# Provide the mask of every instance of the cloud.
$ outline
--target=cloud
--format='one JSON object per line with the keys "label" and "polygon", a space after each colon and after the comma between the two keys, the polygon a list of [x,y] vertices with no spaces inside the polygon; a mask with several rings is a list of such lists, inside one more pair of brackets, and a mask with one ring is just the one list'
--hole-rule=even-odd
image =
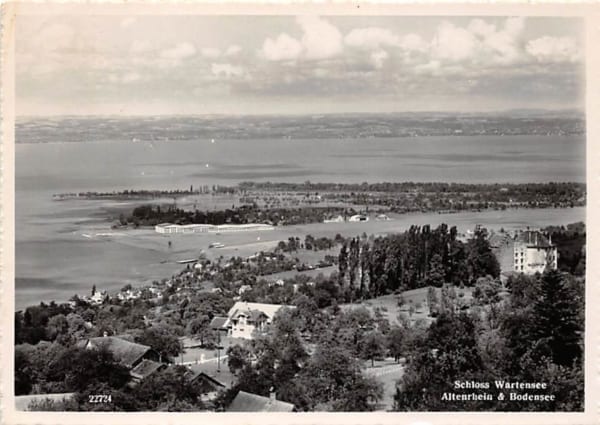
{"label": "cloud", "polygon": [[294,60],[298,59],[303,49],[303,47],[299,41],[285,33],[282,33],[275,39],[268,38],[264,41],[263,46],[261,51],[264,57],[268,60],[273,61]]}
{"label": "cloud", "polygon": [[473,33],[463,28],[458,27],[448,21],[444,21],[439,26],[432,42],[433,55],[437,58],[452,61],[462,61],[471,58],[477,46],[477,40]]}
{"label": "cloud", "polygon": [[389,54],[384,50],[381,49],[371,53],[371,61],[373,65],[376,69],[380,69],[382,68],[385,61],[389,58]]}
{"label": "cloud", "polygon": [[302,59],[311,60],[317,60],[328,59],[341,53],[343,49],[342,34],[337,28],[329,22],[319,17],[313,16],[299,16],[296,20],[302,31],[302,36],[300,40],[293,37],[286,33],[282,33],[276,38],[267,38],[264,42],[261,51],[262,56],[266,59],[272,61],[285,61]]}
{"label": "cloud", "polygon": [[308,59],[326,59],[341,53],[343,48],[341,32],[332,24],[326,20],[316,16],[298,16],[297,23],[302,27],[303,35],[301,41],[304,48],[304,56]]}
{"label": "cloud", "polygon": [[221,56],[221,50],[217,48],[205,47],[200,50],[202,56],[209,58],[216,58]]}
{"label": "cloud", "polygon": [[400,43],[400,38],[389,30],[387,29],[376,27],[369,27],[367,28],[362,28],[354,29],[347,34],[344,39],[345,44],[352,47],[368,49],[371,50],[379,48],[381,46],[398,46]]}
{"label": "cloud", "polygon": [[225,54],[227,56],[234,56],[238,54],[242,51],[242,48],[238,45],[231,45],[226,49]]}
{"label": "cloud", "polygon": [[[216,21],[209,32],[196,31],[197,23],[184,19],[180,21],[165,21],[165,28],[171,27],[173,31],[153,31],[139,37],[130,30],[155,25],[155,21],[140,16],[135,23],[123,15],[88,21],[72,18],[32,21],[26,26],[21,22],[17,52],[17,75],[21,99],[38,99],[46,103],[58,96],[70,96],[76,102],[86,94],[116,98],[116,104],[138,96],[141,84],[152,87],[155,99],[177,99],[176,104],[183,103],[194,89],[210,94],[210,100],[202,101],[202,105],[229,102],[236,105],[244,96],[264,105],[280,102],[292,105],[299,99],[327,102],[346,108],[360,104],[357,99],[414,103],[456,96],[468,103],[468,96],[476,95],[494,102],[500,98],[535,100],[541,97],[575,99],[581,82],[579,70],[575,62],[583,60],[581,40],[581,22],[577,19],[491,17],[393,18],[330,16],[274,17],[264,19],[265,25],[251,37],[243,30],[248,22],[240,17],[239,28],[229,28],[230,20]],[[549,95],[547,88],[555,85],[556,89]],[[62,94],[63,87],[69,88],[70,93]],[[99,28],[106,32],[99,36]]]}
{"label": "cloud", "polygon": [[545,36],[529,41],[526,46],[526,51],[539,62],[576,62],[579,58],[579,49],[575,40],[569,37],[555,37]]}
{"label": "cloud", "polygon": [[424,52],[428,50],[430,46],[427,42],[422,39],[418,34],[411,33],[402,37],[398,45],[405,50],[410,51],[417,51]]}
{"label": "cloud", "polygon": [[522,52],[519,45],[519,41],[525,26],[524,18],[518,17],[516,18],[510,18],[506,19],[502,30],[496,30],[495,26],[476,22],[482,20],[476,20],[472,21],[470,27],[473,27],[475,33],[482,36],[483,48],[490,51],[495,61],[504,64],[512,63],[518,60]]}
{"label": "cloud", "polygon": [[178,61],[196,55],[196,49],[192,43],[186,42],[182,42],[173,47],[164,50],[160,52],[160,56],[165,59],[169,59]]}
{"label": "cloud", "polygon": [[525,17],[515,17],[506,19],[504,27],[504,31],[514,37],[519,36],[523,31],[525,27]]}
{"label": "cloud", "polygon": [[213,63],[211,66],[211,71],[214,75],[219,76],[223,76],[227,78],[242,76],[245,73],[242,67],[233,65],[228,63]]}
{"label": "cloud", "polygon": [[478,36],[487,37],[491,35],[496,32],[496,25],[488,23],[481,19],[472,19],[467,27],[469,31]]}
{"label": "cloud", "polygon": [[503,24],[499,27],[482,19],[472,19],[464,29],[445,20],[440,24],[432,41],[432,49],[431,54],[433,58],[447,62],[469,62],[485,66],[506,65],[515,63],[523,59],[522,38],[526,20],[522,17],[506,18]]}

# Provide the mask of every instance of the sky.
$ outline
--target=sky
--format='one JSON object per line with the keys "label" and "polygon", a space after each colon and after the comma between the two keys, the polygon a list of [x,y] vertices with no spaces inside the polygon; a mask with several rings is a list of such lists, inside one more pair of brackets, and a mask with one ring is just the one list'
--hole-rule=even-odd
{"label": "sky", "polygon": [[296,114],[361,112],[376,113],[416,111],[443,111],[470,112],[528,108],[559,109],[584,107],[584,64],[585,54],[583,21],[578,18],[509,17],[311,16],[207,16],[21,15],[16,24],[16,109],[18,116],[44,115],[275,114]]}

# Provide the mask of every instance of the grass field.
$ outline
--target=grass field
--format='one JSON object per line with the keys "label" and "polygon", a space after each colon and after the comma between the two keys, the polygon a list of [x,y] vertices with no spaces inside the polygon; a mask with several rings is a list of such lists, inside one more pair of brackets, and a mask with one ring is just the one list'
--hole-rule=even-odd
{"label": "grass field", "polygon": [[270,281],[281,279],[284,280],[292,278],[298,275],[303,275],[308,276],[312,278],[316,278],[319,274],[323,274],[325,277],[329,276],[332,272],[337,270],[337,266],[329,266],[331,267],[317,268],[312,270],[308,270],[300,272],[294,270],[276,273],[268,275],[261,276],[262,279],[266,279]]}
{"label": "grass field", "polygon": [[[428,326],[434,319],[429,316],[430,312],[427,302],[427,295],[428,287],[416,289],[405,291],[398,295],[392,294],[382,296],[360,302],[339,305],[342,309],[347,310],[359,307],[366,307],[373,315],[378,308],[384,318],[388,319],[391,325],[400,325],[400,318],[408,321],[411,326],[415,325],[418,321],[422,321]],[[472,288],[455,288],[457,296],[463,300],[466,304],[470,304],[472,300]],[[435,288],[436,296],[439,302],[441,296],[441,288]],[[404,304],[399,307],[398,302],[401,295],[404,300]],[[411,315],[411,306],[415,308]]]}

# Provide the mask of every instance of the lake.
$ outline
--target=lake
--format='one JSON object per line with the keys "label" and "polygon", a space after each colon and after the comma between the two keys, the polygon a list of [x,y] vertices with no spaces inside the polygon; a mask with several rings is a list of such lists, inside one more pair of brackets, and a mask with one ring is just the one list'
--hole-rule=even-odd
{"label": "lake", "polygon": [[[385,139],[315,140],[214,140],[163,142],[138,142],[124,141],[49,143],[20,143],[16,145],[16,304],[18,308],[44,300],[65,300],[75,293],[88,292],[93,284],[102,289],[116,290],[128,283],[139,283],[170,276],[182,267],[174,261],[196,255],[208,246],[209,239],[180,238],[169,249],[164,239],[150,231],[131,231],[102,236],[96,233],[110,233],[110,223],[102,219],[101,208],[107,206],[105,201],[52,201],[52,195],[59,192],[186,188],[217,184],[234,185],[241,181],[323,182],[442,181],[489,183],[507,182],[585,181],[585,138],[581,136],[464,136]],[[476,224],[507,229],[528,226],[536,227],[585,220],[584,207],[564,210],[513,210],[445,215],[433,214],[406,215],[389,222],[366,223],[364,229],[319,224],[281,229],[260,234],[261,242],[257,245],[257,234],[248,234],[227,242],[228,248],[218,251],[224,255],[260,249],[292,235],[362,231],[373,232],[402,230],[412,224],[455,224],[466,230]]]}

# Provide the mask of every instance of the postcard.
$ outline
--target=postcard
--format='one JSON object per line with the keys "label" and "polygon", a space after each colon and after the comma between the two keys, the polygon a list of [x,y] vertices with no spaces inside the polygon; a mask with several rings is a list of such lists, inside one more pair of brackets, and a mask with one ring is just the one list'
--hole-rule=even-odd
{"label": "postcard", "polygon": [[599,5],[496,5],[344,3],[236,4],[159,2],[150,4],[46,2],[2,4],[2,411],[6,424],[123,423],[391,423],[590,424],[598,422],[598,222],[599,53],[600,11]]}

